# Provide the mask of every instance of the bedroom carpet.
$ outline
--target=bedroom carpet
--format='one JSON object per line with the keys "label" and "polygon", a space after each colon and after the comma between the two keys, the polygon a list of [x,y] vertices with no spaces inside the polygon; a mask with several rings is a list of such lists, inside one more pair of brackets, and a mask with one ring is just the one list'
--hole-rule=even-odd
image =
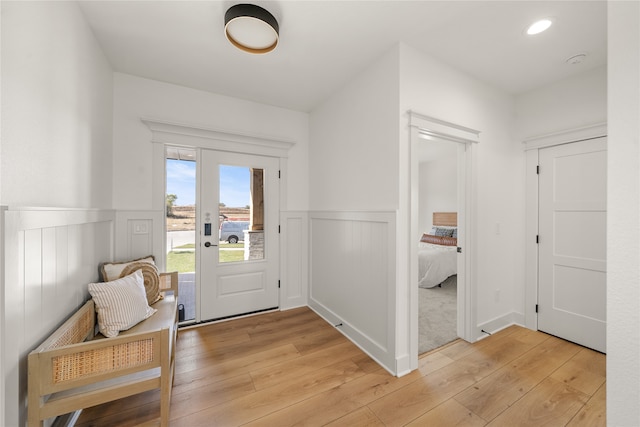
{"label": "bedroom carpet", "polygon": [[428,289],[423,288],[419,288],[419,355],[457,339],[456,329],[457,307],[457,276],[455,275],[450,277],[443,282],[442,287],[436,287]]}

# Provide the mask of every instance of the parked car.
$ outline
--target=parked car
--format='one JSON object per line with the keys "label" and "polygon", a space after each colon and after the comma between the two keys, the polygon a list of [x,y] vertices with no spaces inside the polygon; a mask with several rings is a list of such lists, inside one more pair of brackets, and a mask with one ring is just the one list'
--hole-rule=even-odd
{"label": "parked car", "polygon": [[244,231],[249,229],[249,221],[223,221],[220,227],[219,234],[219,241],[226,241],[230,243],[236,243],[241,240],[244,240]]}

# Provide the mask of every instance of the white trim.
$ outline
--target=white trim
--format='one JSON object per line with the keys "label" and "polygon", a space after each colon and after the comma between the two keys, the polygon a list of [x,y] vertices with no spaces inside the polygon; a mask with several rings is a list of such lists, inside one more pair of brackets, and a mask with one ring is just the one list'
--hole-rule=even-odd
{"label": "white trim", "polygon": [[528,138],[523,141],[525,151],[526,150],[531,150],[590,139],[607,136],[607,123],[604,122],[577,128],[575,128]]}
{"label": "white trim", "polygon": [[463,250],[458,266],[462,265],[464,271],[459,271],[458,278],[457,335],[469,342],[473,342],[479,337],[475,327],[477,316],[476,297],[473,277],[475,232],[472,212],[475,189],[473,177],[475,160],[474,147],[479,141],[479,131],[423,115],[412,111],[408,111],[410,132],[408,159],[405,160],[409,176],[408,212],[410,225],[409,230],[409,237],[398,235],[404,242],[398,241],[398,245],[410,245],[408,252],[409,256],[405,266],[408,270],[409,320],[409,345],[410,369],[416,369],[418,365],[418,320],[417,253],[417,246],[413,240],[418,233],[418,209],[416,188],[418,180],[417,161],[411,153],[415,151],[422,138],[429,137],[459,143],[458,158],[458,222],[460,226],[458,241]]}
{"label": "white trim", "polygon": [[207,128],[196,126],[149,119],[141,119],[149,128],[152,133],[151,142],[156,143],[201,148],[240,153],[284,158],[288,156],[288,150],[296,143],[275,138],[238,133],[239,132]]}
{"label": "white trim", "polygon": [[0,206],[0,307],[2,307],[2,314],[0,314],[0,377],[3,380],[2,387],[0,387],[0,424],[6,424],[8,420],[5,417],[5,377],[6,379],[5,370],[5,339],[7,335],[5,329],[4,309],[5,305],[5,279],[4,256],[5,236],[4,232],[5,214],[8,206]]}
{"label": "white trim", "polygon": [[428,137],[434,137],[461,143],[478,143],[480,131],[465,127],[449,122],[425,115],[409,110],[408,113],[410,122],[408,126],[418,129],[421,136]]}
{"label": "white trim", "polygon": [[477,329],[481,339],[485,338],[489,336],[488,334],[494,334],[513,325],[523,326],[524,316],[520,313],[513,311],[497,317],[478,325]]}
{"label": "white trim", "polygon": [[525,169],[525,269],[524,310],[525,313],[524,322],[526,327],[533,330],[537,330],[537,314],[535,311],[535,307],[538,302],[538,246],[536,239],[538,232],[538,180],[537,167],[539,164],[539,150],[526,150]]}

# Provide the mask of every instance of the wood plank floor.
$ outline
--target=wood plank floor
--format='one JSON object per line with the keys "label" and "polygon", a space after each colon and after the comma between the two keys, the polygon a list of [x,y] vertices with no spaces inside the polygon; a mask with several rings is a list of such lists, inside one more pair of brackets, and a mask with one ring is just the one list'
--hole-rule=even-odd
{"label": "wood plank floor", "polygon": [[[605,355],[542,333],[512,326],[472,345],[461,340],[421,356],[419,369],[401,378],[393,377],[307,307],[179,330],[175,382],[172,395],[171,426],[339,426],[605,426]],[[84,410],[75,426],[119,426],[156,425],[159,417],[159,392],[149,392],[122,400]]]}

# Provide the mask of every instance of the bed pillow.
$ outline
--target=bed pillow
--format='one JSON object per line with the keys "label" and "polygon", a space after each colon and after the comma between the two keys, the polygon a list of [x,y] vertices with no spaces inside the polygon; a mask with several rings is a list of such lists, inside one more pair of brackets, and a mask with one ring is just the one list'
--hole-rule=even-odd
{"label": "bed pillow", "polygon": [[113,337],[118,336],[119,332],[129,329],[158,311],[148,305],[143,282],[143,274],[141,270],[136,270],[135,272],[120,279],[108,282],[90,283],[88,289],[94,301],[98,317],[98,324],[100,332],[106,337]]}
{"label": "bed pillow", "polygon": [[146,297],[149,305],[153,304],[162,298],[160,293],[159,276],[154,257],[151,255],[146,257],[130,261],[114,263],[115,262],[103,263],[100,268],[102,276],[102,280],[106,282],[118,279],[129,275],[135,271],[141,270],[143,275]]}
{"label": "bed pillow", "polygon": [[429,234],[435,236],[452,237],[453,234],[455,229],[453,228],[442,227],[434,226]]}
{"label": "bed pillow", "polygon": [[420,242],[433,244],[445,246],[457,246],[457,239],[452,237],[444,236],[439,236],[427,234],[423,234],[422,239],[421,237]]}

